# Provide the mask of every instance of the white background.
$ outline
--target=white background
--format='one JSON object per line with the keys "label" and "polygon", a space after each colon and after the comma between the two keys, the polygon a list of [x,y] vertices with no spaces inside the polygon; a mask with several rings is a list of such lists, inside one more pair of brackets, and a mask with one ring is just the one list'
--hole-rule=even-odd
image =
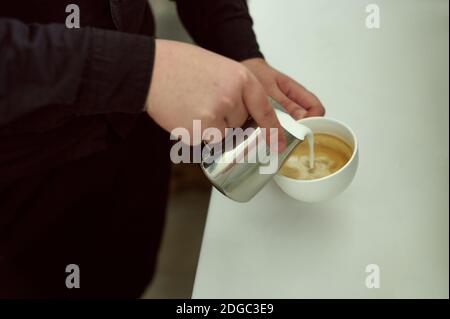
{"label": "white background", "polygon": [[[215,191],[212,195],[193,295],[194,298],[319,298],[350,297],[357,298],[448,297],[448,263],[449,143],[448,1],[430,0],[363,1],[359,0],[252,0],[250,4],[260,45],[268,61],[315,92],[327,107],[327,116],[342,120],[352,127],[359,138],[360,166],[354,181],[347,191],[332,201],[314,205],[298,202],[288,197],[272,182],[248,204],[234,203]],[[365,27],[365,6],[376,2],[381,8],[381,29],[370,30]],[[365,266],[372,263],[379,264],[381,271],[381,288],[369,290],[365,285]]]}

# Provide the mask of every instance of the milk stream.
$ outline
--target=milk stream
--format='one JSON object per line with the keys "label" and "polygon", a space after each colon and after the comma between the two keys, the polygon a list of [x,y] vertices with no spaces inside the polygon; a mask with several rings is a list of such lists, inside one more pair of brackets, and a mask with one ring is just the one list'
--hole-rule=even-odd
{"label": "milk stream", "polygon": [[299,123],[286,113],[277,109],[275,109],[278,118],[282,127],[291,134],[295,137],[303,142],[305,141],[305,136],[309,146],[310,153],[309,160],[309,165],[310,169],[314,169],[314,162],[315,158],[314,153],[314,139],[313,132],[308,128],[304,126]]}
{"label": "milk stream", "polygon": [[312,132],[309,132],[306,136],[307,141],[309,145],[309,152],[310,150],[309,159],[309,167],[310,169],[314,169],[314,160],[315,162],[314,153],[314,136]]}

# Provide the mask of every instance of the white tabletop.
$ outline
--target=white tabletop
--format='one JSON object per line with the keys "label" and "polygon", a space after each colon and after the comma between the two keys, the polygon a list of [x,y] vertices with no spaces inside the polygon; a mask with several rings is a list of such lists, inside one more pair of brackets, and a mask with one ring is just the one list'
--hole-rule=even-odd
{"label": "white tabletop", "polygon": [[[327,115],[348,123],[357,134],[360,146],[360,165],[354,182],[343,194],[328,202],[313,205],[295,201],[286,195],[272,182],[247,204],[235,203],[213,190],[193,294],[194,298],[369,298],[448,297],[449,265],[449,174],[449,143],[448,2],[424,0],[369,1],[357,0],[334,1],[330,0],[253,0],[250,4],[259,41],[267,60],[317,93],[327,107]],[[381,10],[381,29],[367,29],[365,25],[365,6],[370,3],[377,3]],[[376,263],[380,269],[380,289],[367,289],[365,282],[366,276],[365,267]]]}

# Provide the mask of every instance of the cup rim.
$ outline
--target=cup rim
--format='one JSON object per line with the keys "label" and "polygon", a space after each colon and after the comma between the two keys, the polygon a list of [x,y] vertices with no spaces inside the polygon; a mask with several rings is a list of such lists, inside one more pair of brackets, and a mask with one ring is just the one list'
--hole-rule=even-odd
{"label": "cup rim", "polygon": [[333,118],[324,117],[320,116],[315,116],[313,117],[309,117],[298,120],[299,123],[304,124],[309,120],[315,120],[317,119],[330,121],[342,126],[349,131],[354,141],[354,145],[352,155],[345,165],[333,173],[329,175],[320,178],[307,180],[305,179],[296,179],[285,176],[277,173],[275,176],[277,178],[286,179],[293,182],[298,183],[316,183],[325,180],[329,179],[338,174],[351,164],[354,159],[358,151],[358,141],[356,136],[352,129],[348,125],[343,122]]}

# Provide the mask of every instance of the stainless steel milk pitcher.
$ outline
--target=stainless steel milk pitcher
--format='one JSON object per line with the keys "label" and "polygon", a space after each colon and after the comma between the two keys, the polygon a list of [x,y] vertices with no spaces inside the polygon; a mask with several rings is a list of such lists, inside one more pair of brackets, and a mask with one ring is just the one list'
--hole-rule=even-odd
{"label": "stainless steel milk pitcher", "polygon": [[[304,141],[306,136],[312,132],[306,127],[298,123],[284,111],[281,105],[272,98],[268,97],[270,102],[274,108],[286,136],[286,148],[281,152],[271,152],[265,140],[257,137],[262,133],[255,121],[251,119],[244,125],[243,129],[233,135],[227,135],[221,143],[221,151],[216,154],[214,145],[206,144],[203,146],[201,168],[214,187],[226,196],[238,202],[247,202],[253,197],[272,179],[295,146]],[[277,168],[270,173],[261,173],[269,161],[275,161],[277,164]],[[248,161],[240,162],[232,159],[241,159],[244,158],[255,158],[257,161]],[[247,128],[253,128],[250,134],[245,134]],[[260,154],[265,155],[265,161],[263,162]]]}

